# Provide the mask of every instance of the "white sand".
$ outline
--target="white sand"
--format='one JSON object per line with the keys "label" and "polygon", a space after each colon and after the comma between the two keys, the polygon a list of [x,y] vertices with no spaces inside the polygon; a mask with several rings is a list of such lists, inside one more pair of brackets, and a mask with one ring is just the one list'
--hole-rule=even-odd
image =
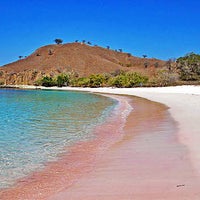
{"label": "white sand", "polygon": [[[64,90],[83,91],[100,93],[119,94],[132,95],[145,98],[153,101],[165,104],[169,107],[169,111],[175,120],[178,124],[179,129],[178,134],[179,140],[182,144],[186,145],[190,152],[191,160],[196,171],[200,174],[200,86],[177,86],[175,87],[166,87],[144,88],[78,88],[64,87],[60,88],[54,87],[51,88],[37,87],[39,89],[53,89]],[[20,86],[21,88],[25,88],[34,89],[36,86]]]}

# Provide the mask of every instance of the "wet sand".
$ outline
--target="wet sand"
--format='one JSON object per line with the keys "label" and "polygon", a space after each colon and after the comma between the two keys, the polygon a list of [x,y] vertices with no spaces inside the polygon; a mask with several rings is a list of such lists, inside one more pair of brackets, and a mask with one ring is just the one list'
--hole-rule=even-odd
{"label": "wet sand", "polygon": [[200,182],[191,162],[189,156],[187,147],[179,142],[177,135],[177,124],[170,115],[166,106],[142,99],[133,98],[131,105],[135,108],[128,118],[126,125],[124,129],[125,133],[123,139],[111,146],[98,162],[97,162],[93,171],[80,179],[77,183],[53,196],[48,200],[77,200],[81,199],[88,200],[136,200],[159,200],[164,199],[175,200],[190,199],[197,200],[200,196],[199,190]]}
{"label": "wet sand", "polygon": [[39,200],[46,199],[62,190],[71,187],[75,183],[82,177],[93,171],[96,163],[107,150],[111,146],[116,142],[122,139],[124,134],[123,129],[126,121],[126,117],[131,111],[131,107],[128,102],[129,102],[128,97],[122,97],[109,95],[114,99],[118,100],[118,104],[113,112],[113,116],[109,117],[106,122],[99,126],[94,129],[95,138],[88,141],[80,142],[67,149],[66,155],[61,155],[60,159],[57,162],[47,163],[46,167],[41,171],[33,173],[33,174],[23,179],[19,180],[17,184],[14,187],[0,191],[0,200]]}

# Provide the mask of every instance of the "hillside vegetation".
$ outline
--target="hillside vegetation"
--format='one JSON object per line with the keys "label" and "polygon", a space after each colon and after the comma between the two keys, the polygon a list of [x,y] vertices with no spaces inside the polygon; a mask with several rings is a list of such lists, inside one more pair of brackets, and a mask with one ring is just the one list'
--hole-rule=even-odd
{"label": "hillside vegetation", "polygon": [[52,86],[56,86],[60,87],[64,86],[83,87],[106,87],[110,86],[115,87],[134,87],[141,86],[147,83],[148,81],[148,77],[140,74],[136,72],[130,72],[118,71],[118,72],[111,74],[93,74],[87,77],[77,77],[73,75],[75,74],[61,74],[54,78],[46,76],[39,80],[34,84],[39,85],[40,85],[48,87]]}
{"label": "hillside vegetation", "polygon": [[178,58],[176,62],[177,64],[177,68],[179,72],[180,78],[181,80],[188,81],[200,81],[200,55],[194,53],[190,53],[186,55],[186,56]]}

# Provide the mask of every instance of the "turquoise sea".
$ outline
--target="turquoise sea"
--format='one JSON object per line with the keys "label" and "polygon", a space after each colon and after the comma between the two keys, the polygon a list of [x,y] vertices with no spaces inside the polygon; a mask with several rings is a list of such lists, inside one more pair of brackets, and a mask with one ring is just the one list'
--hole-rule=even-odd
{"label": "turquoise sea", "polygon": [[71,145],[77,141],[84,140],[94,137],[91,132],[95,126],[104,122],[114,108],[117,103],[115,100],[98,95],[78,92],[60,91],[26,90],[0,89],[0,189],[9,187],[15,184],[16,180],[24,177],[28,175],[32,172],[43,168],[48,161],[55,161],[60,154],[66,151],[66,146]]}

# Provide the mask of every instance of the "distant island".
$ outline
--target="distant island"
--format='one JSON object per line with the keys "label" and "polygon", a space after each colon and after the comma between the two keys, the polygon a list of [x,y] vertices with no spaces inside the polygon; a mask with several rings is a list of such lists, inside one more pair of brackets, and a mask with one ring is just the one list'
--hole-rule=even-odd
{"label": "distant island", "polygon": [[155,58],[150,58],[146,55],[143,55],[142,58],[136,57],[130,53],[125,52],[121,49],[113,49],[109,46],[103,47],[96,45],[92,45],[92,43],[84,40],[80,41],[76,40],[74,43],[61,44],[63,43],[62,39],[55,39],[55,44],[42,47],[38,49],[29,56],[20,56],[18,61],[5,65],[0,68],[0,85],[4,86],[9,85],[35,85],[50,86],[95,87],[124,87],[155,86],[163,86],[189,84],[200,84],[200,55],[193,53],[189,53],[186,55],[177,59],[170,59],[167,61],[160,60]]}

